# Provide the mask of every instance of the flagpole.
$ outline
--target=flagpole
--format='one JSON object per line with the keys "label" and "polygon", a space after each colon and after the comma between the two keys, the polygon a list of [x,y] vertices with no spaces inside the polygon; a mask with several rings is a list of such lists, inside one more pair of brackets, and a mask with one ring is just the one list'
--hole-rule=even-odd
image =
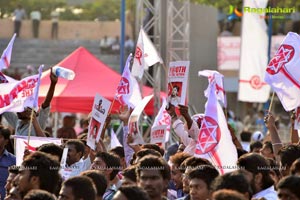
{"label": "flagpole", "polygon": [[275,94],[274,90],[272,94],[271,100],[268,111],[268,115],[271,111],[273,102]]}
{"label": "flagpole", "polygon": [[[272,13],[269,13],[268,20],[268,63],[269,63],[271,56],[271,51],[272,35],[273,22],[272,19]],[[275,92],[273,91],[270,104],[269,106],[268,113],[270,113],[272,108],[273,100],[274,100]],[[271,0],[270,2],[270,6],[272,9],[273,5],[273,0]]]}
{"label": "flagpole", "polygon": [[29,146],[31,131],[32,127],[32,123],[34,111],[34,109],[31,109],[30,121],[29,122],[28,136],[27,140],[28,138],[27,142]]}

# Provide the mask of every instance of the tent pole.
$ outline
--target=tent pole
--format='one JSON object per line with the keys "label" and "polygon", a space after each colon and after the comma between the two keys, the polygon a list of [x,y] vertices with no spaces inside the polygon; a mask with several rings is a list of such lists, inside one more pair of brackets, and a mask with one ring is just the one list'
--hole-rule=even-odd
{"label": "tent pole", "polygon": [[57,136],[58,122],[58,112],[55,112],[54,115],[54,124],[53,137],[56,138]]}

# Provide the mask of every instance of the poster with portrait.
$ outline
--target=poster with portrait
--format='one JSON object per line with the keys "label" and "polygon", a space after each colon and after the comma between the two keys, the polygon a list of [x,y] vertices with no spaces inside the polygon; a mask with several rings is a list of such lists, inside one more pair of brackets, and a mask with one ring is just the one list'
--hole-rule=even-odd
{"label": "poster with portrait", "polygon": [[162,148],[164,149],[165,147],[165,140],[167,128],[167,125],[158,125],[160,126],[156,126],[151,128],[150,141],[151,144],[156,144]]}
{"label": "poster with portrait", "polygon": [[95,150],[96,144],[99,141],[102,130],[111,104],[111,102],[98,94],[97,93],[94,99],[93,105],[91,118],[89,124],[88,130],[87,145],[93,149],[94,150]]}
{"label": "poster with portrait", "polygon": [[140,116],[143,111],[145,107],[153,97],[153,95],[149,95],[149,96],[144,97],[140,103],[135,107],[131,114],[129,118],[128,129],[129,127],[129,134],[131,134],[133,141],[131,144],[131,145],[144,144],[144,141],[139,129],[139,120]]}
{"label": "poster with portrait", "polygon": [[168,102],[177,107],[179,104],[182,105],[186,105],[187,91],[188,78],[190,61],[178,61],[174,62],[170,62],[169,66],[168,75]]}

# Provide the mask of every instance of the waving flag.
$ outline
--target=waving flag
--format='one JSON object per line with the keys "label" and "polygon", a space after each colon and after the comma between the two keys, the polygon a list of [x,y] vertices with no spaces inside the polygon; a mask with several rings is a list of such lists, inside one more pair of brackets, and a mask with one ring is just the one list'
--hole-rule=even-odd
{"label": "waving flag", "polygon": [[132,57],[132,55],[130,54],[127,59],[126,63],[122,76],[121,80],[117,88],[116,94],[115,98],[123,105],[127,105],[131,108],[135,108],[138,103],[142,100],[142,98],[139,86],[135,78],[131,75],[129,67],[130,67],[130,61]]}
{"label": "waving flag", "polygon": [[7,47],[3,52],[3,53],[0,60],[0,70],[2,70],[8,68],[10,64],[12,51],[13,46],[15,38],[16,38],[16,34],[14,34]]}
{"label": "waving flag", "polygon": [[207,91],[208,96],[207,102],[205,108],[205,115],[203,120],[202,118],[201,127],[199,133],[195,152],[195,156],[205,158],[211,161],[219,170],[221,174],[223,174],[236,169],[237,153],[235,145],[233,144],[231,135],[227,125],[226,119],[217,98],[216,91],[217,89],[216,82],[210,82]]}
{"label": "waving flag", "polygon": [[110,149],[112,149],[116,147],[121,146],[122,148],[122,145],[119,141],[113,129],[111,129],[111,138],[110,145]]}
{"label": "waving flag", "polygon": [[169,141],[170,131],[171,121],[171,117],[167,111],[166,110],[167,102],[165,98],[164,97],[162,105],[157,115],[154,120],[152,127],[152,129],[158,126],[165,125],[167,125],[166,130],[165,142],[167,142]]}
{"label": "waving flag", "polygon": [[[209,70],[198,71],[198,76],[203,76],[208,77],[208,80],[210,84],[215,83],[216,85],[216,92],[217,98],[220,102],[226,109],[227,105],[227,100],[225,91],[224,86],[224,77],[221,73],[217,72],[219,71]],[[205,92],[205,95],[208,99],[209,93],[208,88]]]}
{"label": "waving flag", "polygon": [[278,49],[274,56],[270,61],[266,70],[265,77],[265,81],[270,84],[272,88],[276,93],[286,111],[290,111],[300,106],[300,72],[299,68],[300,64],[300,37],[297,33],[289,32]]}
{"label": "waving flag", "polygon": [[[262,103],[267,101],[269,97],[270,90],[270,86],[264,82],[264,75],[265,67],[268,61],[268,45],[267,26],[265,20],[265,13],[260,14],[254,13],[244,12],[242,19],[241,49],[239,82],[238,99],[239,101],[252,102],[258,102]],[[266,7],[268,0],[244,0],[244,6],[247,7],[262,9]]]}
{"label": "waving flag", "polygon": [[153,65],[159,62],[163,64],[162,60],[148,36],[142,28],[141,28],[136,46],[134,61],[132,67],[132,75],[139,78],[140,80],[143,76],[144,70]]}

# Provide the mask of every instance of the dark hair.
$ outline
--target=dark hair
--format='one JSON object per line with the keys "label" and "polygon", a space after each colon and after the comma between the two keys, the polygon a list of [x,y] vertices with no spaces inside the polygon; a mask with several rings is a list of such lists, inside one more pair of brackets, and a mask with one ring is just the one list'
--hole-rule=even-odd
{"label": "dark hair", "polygon": [[249,183],[247,180],[247,179],[241,170],[237,170],[239,171],[235,171],[224,174],[223,175],[216,178],[212,184],[212,190],[215,191],[222,189],[228,189],[233,190],[239,192],[243,194],[248,193],[250,197],[252,193],[250,184]]}
{"label": "dark hair", "polygon": [[214,200],[247,200],[245,196],[244,196],[240,193],[233,190],[223,189],[218,191],[217,191],[213,193],[212,198]]}
{"label": "dark hair", "polygon": [[8,167],[8,171],[9,173],[18,174],[19,173],[19,169],[20,167],[15,165],[11,165],[13,166]]}
{"label": "dark hair", "polygon": [[162,157],[164,154],[164,150],[161,148],[156,144],[147,143],[142,145],[142,149],[152,149],[158,151],[161,155]]}
{"label": "dark hair", "polygon": [[185,172],[186,168],[196,168],[203,165],[213,165],[208,160],[204,158],[197,157],[191,156],[193,157],[190,157],[184,160],[179,167],[180,170],[183,174]]}
{"label": "dark hair", "polygon": [[248,153],[249,152],[241,148],[236,148],[237,150],[238,158],[242,156],[243,155]]}
{"label": "dark hair", "polygon": [[52,194],[44,190],[36,189],[32,189],[34,190],[31,190],[27,193],[23,199],[24,200],[56,200],[56,197]]}
{"label": "dark hair", "polygon": [[110,175],[110,180],[113,180],[120,170],[121,168],[120,159],[115,155],[111,153],[103,152],[98,152],[95,156],[101,158],[106,165],[107,169],[112,169],[112,171]]}
{"label": "dark hair", "polygon": [[282,179],[281,179],[277,185],[277,189],[286,189],[288,190],[296,196],[298,197],[296,198],[300,198],[300,192],[299,188],[300,182],[300,177],[298,176],[287,176]]}
{"label": "dark hair", "polygon": [[10,138],[11,133],[9,129],[8,128],[4,128],[1,124],[0,127],[0,135],[2,135],[5,140],[9,140]]}
{"label": "dark hair", "polygon": [[211,184],[215,178],[219,176],[219,173],[216,168],[211,165],[202,165],[202,166],[195,169],[191,169],[193,170],[189,172],[188,177],[190,180],[195,179],[200,179],[206,183],[208,189],[212,188],[211,187]]}
{"label": "dark hair", "polygon": [[150,198],[146,192],[141,188],[136,186],[122,186],[118,189],[127,199],[132,200],[130,199],[146,200],[150,200]]}
{"label": "dark hair", "polygon": [[161,157],[161,154],[157,151],[153,149],[143,149],[141,150],[136,153],[136,157],[139,157],[140,159],[148,155],[152,155],[157,157]]}
{"label": "dark hair", "polygon": [[295,160],[292,165],[290,169],[290,174],[294,175],[298,173],[300,173],[300,158],[299,158]]}
{"label": "dark hair", "polygon": [[76,133],[73,127],[62,127],[58,129],[57,132],[57,136],[58,138],[71,139],[76,139],[77,137]]}
{"label": "dark hair", "polygon": [[85,147],[83,143],[84,142],[79,141],[81,140],[75,139],[70,139],[72,140],[68,140],[66,143],[66,145],[74,145],[75,148],[77,152],[81,152],[82,154],[83,155],[84,155]]}
{"label": "dark hair", "polygon": [[63,151],[62,147],[53,143],[48,143],[41,145],[37,150],[41,152],[47,153],[53,155],[58,156],[60,161],[62,156]]}
{"label": "dark hair", "polygon": [[162,157],[157,157],[150,155],[143,157],[139,162],[136,169],[137,177],[140,177],[140,174],[143,169],[147,169],[158,170],[162,176],[163,179],[166,180],[170,180],[171,177],[170,172],[170,167]]}
{"label": "dark hair", "polygon": [[83,172],[80,174],[88,177],[91,178],[96,188],[97,192],[97,196],[102,197],[104,194],[106,190],[107,186],[107,181],[104,175],[99,172],[100,171],[94,170],[88,170]]}
{"label": "dark hair", "polygon": [[299,146],[294,144],[289,144],[291,145],[284,146],[279,150],[278,154],[280,157],[280,159],[283,167],[284,166],[291,167],[292,164],[296,159],[300,158],[300,148]]}
{"label": "dark hair", "polygon": [[250,151],[251,153],[254,149],[255,148],[262,148],[263,145],[262,144],[260,141],[254,141],[256,142],[251,142],[250,145]]}
{"label": "dark hair", "polygon": [[272,142],[270,141],[266,141],[262,144],[264,145],[269,149],[270,149],[272,153],[274,153],[272,145]]}
{"label": "dark hair", "polygon": [[57,184],[60,178],[59,172],[60,164],[55,160],[51,157],[45,153],[37,151],[31,154],[27,157],[25,159],[22,164],[22,166],[26,168],[24,169],[29,169],[30,175],[30,177],[35,176],[39,177],[40,189],[45,190],[51,193],[55,192],[57,188]]}
{"label": "dark hair", "polygon": [[109,151],[111,153],[115,154],[121,158],[124,158],[125,157],[124,148],[120,146],[118,146],[114,148]]}
{"label": "dark hair", "polygon": [[187,153],[183,152],[178,152],[180,153],[177,153],[170,157],[170,160],[172,163],[173,164],[177,167],[179,167],[183,161],[187,160],[186,159],[191,157],[191,155]]}
{"label": "dark hair", "polygon": [[72,192],[74,196],[76,199],[91,200],[96,198],[96,189],[91,179],[85,176],[76,176],[71,178],[70,178],[63,182],[63,186],[72,188]]}
{"label": "dark hair", "polygon": [[248,142],[252,141],[251,140],[252,133],[248,131],[242,131],[240,135],[241,139],[241,141]]}
{"label": "dark hair", "polygon": [[265,189],[273,185],[274,183],[270,175],[270,166],[268,162],[264,157],[259,154],[255,153],[249,153],[240,157],[237,162],[237,165],[242,168],[254,174],[255,175],[259,173],[263,174],[262,175],[262,189]]}
{"label": "dark hair", "polygon": [[127,178],[133,181],[133,182],[137,182],[137,179],[135,171],[136,171],[136,166],[134,165],[132,165],[128,167],[123,170],[122,175]]}

